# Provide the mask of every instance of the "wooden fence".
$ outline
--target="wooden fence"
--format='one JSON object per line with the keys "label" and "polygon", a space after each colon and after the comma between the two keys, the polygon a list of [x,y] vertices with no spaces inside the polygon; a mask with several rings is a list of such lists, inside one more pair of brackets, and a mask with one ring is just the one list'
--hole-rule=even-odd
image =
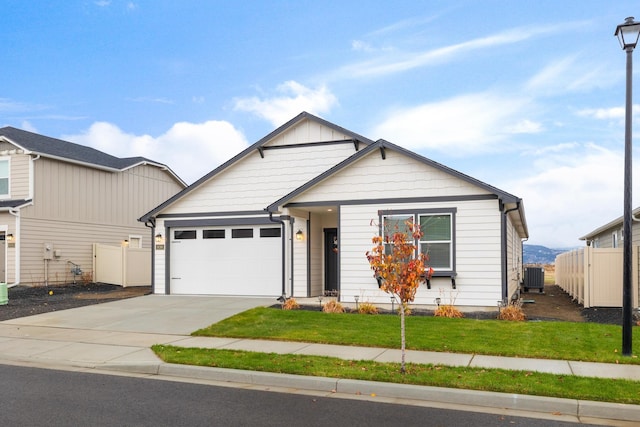
{"label": "wooden fence", "polygon": [[[621,248],[598,248],[586,247],[557,255],[555,262],[555,271],[556,283],[575,300],[586,308],[593,307],[622,307],[622,279],[623,253]],[[632,279],[633,294],[632,299],[634,308],[638,308],[638,252],[638,247],[633,247],[632,264],[633,268]]]}
{"label": "wooden fence", "polygon": [[149,249],[105,245],[95,243],[93,246],[93,262],[94,280],[97,282],[118,285],[125,287],[130,286],[149,286],[151,283],[151,250]]}

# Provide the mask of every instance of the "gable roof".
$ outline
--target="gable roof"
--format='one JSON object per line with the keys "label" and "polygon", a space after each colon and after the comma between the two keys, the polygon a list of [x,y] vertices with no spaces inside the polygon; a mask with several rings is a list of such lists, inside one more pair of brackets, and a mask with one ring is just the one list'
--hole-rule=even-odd
{"label": "gable roof", "polygon": [[[621,227],[623,224],[623,215],[601,226],[587,234],[579,238],[579,240],[584,240],[586,241],[591,240],[600,234],[612,228],[617,227]],[[632,216],[635,218],[640,212],[640,206],[632,210]],[[632,226],[633,229],[633,223]]]}
{"label": "gable roof", "polygon": [[303,112],[282,126],[278,128],[191,185],[175,195],[140,218],[139,221],[146,222],[167,207],[197,188],[252,152],[259,149],[274,137],[306,119],[315,121],[321,124],[351,137],[356,142],[361,142],[365,144],[365,148],[359,150],[354,154],[289,193],[265,208],[265,212],[271,212],[322,181],[376,150],[380,150],[381,155],[385,156],[385,150],[392,150],[402,154],[460,179],[480,188],[495,196],[505,205],[509,205],[505,211],[518,210],[518,223],[524,235],[528,236],[528,232],[522,199],[476,179],[406,149],[382,139],[375,141],[368,139],[306,112]]}
{"label": "gable roof", "polygon": [[7,126],[0,129],[0,141],[4,140],[29,154],[33,154],[64,161],[115,172],[126,170],[139,165],[152,165],[168,171],[177,181],[186,186],[185,182],[180,178],[167,166],[161,163],[142,157],[119,158],[90,147],[62,140]]}
{"label": "gable roof", "polygon": [[380,150],[382,156],[384,156],[386,150],[391,150],[407,156],[434,168],[456,177],[473,185],[481,188],[496,196],[506,204],[515,203],[520,203],[521,199],[517,197],[455,170],[385,140],[381,139],[361,150],[318,176],[299,187],[280,199],[268,206],[267,210],[271,211],[282,205],[332,175],[348,166],[373,151]]}
{"label": "gable roof", "polygon": [[260,149],[276,136],[295,126],[305,120],[310,120],[348,136],[356,143],[361,143],[367,146],[374,144],[374,141],[318,117],[307,112],[303,112],[298,115],[256,142],[238,154],[219,166],[178,193],[140,218],[139,221],[145,222],[163,209],[199,187],[237,162],[255,151]]}

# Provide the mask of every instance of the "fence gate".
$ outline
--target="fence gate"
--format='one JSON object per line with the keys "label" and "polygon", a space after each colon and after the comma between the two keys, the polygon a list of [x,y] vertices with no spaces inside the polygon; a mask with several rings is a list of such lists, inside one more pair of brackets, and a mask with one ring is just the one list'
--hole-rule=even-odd
{"label": "fence gate", "polygon": [[93,264],[94,280],[97,282],[117,285],[125,287],[130,286],[151,286],[151,250],[142,248],[132,248],[124,246],[112,246],[95,243],[93,245]]}

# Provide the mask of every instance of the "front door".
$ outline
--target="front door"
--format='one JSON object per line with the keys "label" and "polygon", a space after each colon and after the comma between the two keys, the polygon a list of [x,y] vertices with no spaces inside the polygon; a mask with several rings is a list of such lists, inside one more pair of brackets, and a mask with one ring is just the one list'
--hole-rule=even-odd
{"label": "front door", "polygon": [[325,262],[324,275],[325,278],[324,283],[324,290],[326,295],[338,295],[338,236],[336,228],[328,228],[324,230],[324,258]]}

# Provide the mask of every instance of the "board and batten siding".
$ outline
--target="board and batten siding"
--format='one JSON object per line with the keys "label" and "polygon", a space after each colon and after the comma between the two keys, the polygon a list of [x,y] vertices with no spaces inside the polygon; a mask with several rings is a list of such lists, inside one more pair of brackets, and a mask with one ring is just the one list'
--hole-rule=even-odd
{"label": "board and batten siding", "polygon": [[265,151],[263,159],[257,151],[251,153],[231,167],[217,174],[215,178],[186,195],[173,205],[166,208],[162,213],[175,214],[199,212],[248,211],[263,210],[269,205],[356,152],[352,144],[334,144],[325,146],[304,146]]}
{"label": "board and batten siding", "polygon": [[27,199],[31,197],[30,190],[29,172],[30,166],[30,156],[21,154],[16,154],[9,156],[10,180],[10,194],[12,199]]}
{"label": "board and batten siding", "polygon": [[372,247],[371,239],[378,231],[378,227],[369,225],[373,218],[377,223],[379,210],[457,208],[455,215],[457,290],[451,289],[451,281],[447,278],[433,278],[431,290],[422,284],[413,303],[418,304],[432,305],[436,297],[442,298],[443,304],[454,300],[456,306],[480,307],[495,307],[497,300],[501,299],[501,273],[500,214],[497,200],[483,200],[481,201],[457,201],[437,203],[387,204],[365,205],[343,205],[340,209],[340,275],[341,297],[344,301],[352,301],[354,296],[358,295],[361,301],[369,301],[375,303],[389,303],[389,296],[377,288],[377,284],[365,255]]}
{"label": "board and batten siding", "polygon": [[350,139],[352,137],[334,129],[317,122],[309,120],[305,120],[277,135],[265,144],[265,146],[279,146],[318,142],[329,141],[334,141]]}
{"label": "board and batten siding", "polygon": [[110,172],[44,158],[34,161],[35,186],[34,204],[24,209],[22,215],[26,218],[37,218],[94,224],[98,225],[109,224],[125,225],[144,230],[144,225],[137,222],[138,218],[182,189],[181,185],[170,177],[168,173],[155,166],[142,165],[120,172]]}

